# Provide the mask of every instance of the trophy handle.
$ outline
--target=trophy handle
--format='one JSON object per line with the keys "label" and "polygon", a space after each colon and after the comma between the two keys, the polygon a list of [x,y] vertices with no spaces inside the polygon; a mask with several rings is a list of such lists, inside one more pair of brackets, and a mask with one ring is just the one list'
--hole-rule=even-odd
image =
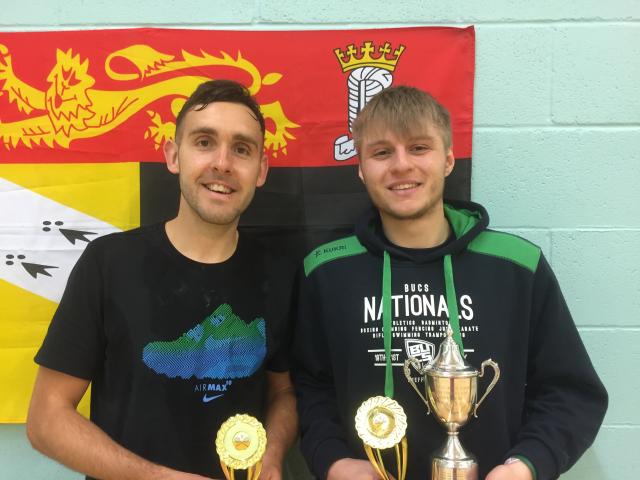
{"label": "trophy handle", "polygon": [[484,373],[485,366],[490,366],[494,371],[494,376],[491,382],[487,388],[484,394],[481,398],[476,404],[474,410],[474,415],[477,419],[477,412],[478,408],[493,388],[499,379],[500,375],[500,369],[497,363],[490,359],[488,359],[481,363],[481,371],[478,377],[483,377]]}
{"label": "trophy handle", "polygon": [[416,371],[422,375],[426,374],[424,370],[421,366],[419,361],[414,357],[408,356],[404,364],[404,373],[406,378],[413,388],[423,401],[427,407],[428,413],[429,414],[431,413],[431,409],[428,401],[423,395],[418,388],[413,379],[411,375],[410,366],[413,366],[416,370]]}

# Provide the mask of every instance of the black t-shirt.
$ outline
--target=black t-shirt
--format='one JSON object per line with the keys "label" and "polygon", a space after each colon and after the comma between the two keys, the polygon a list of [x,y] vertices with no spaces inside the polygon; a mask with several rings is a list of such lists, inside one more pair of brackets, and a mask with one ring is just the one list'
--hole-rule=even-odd
{"label": "black t-shirt", "polygon": [[263,420],[265,370],[288,371],[290,295],[293,271],[286,262],[274,258],[246,234],[241,234],[236,251],[227,261],[216,264],[202,264],[184,257],[170,243],[162,224],[98,238],[88,246],[72,272],[66,289],[43,344],[35,359],[39,365],[92,381],[91,419],[118,443],[147,459],[179,470],[222,478],[214,444],[216,431],[229,416],[244,412]]}

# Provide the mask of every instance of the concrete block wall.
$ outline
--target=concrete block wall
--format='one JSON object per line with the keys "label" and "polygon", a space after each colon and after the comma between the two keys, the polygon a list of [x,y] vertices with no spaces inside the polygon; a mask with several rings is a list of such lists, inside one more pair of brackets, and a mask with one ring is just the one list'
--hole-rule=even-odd
{"label": "concrete block wall", "polygon": [[[610,407],[602,430],[594,445],[562,480],[631,480],[638,477],[640,458],[634,450],[640,441],[639,378],[636,368],[640,362],[640,120],[640,0],[560,2],[553,0],[492,0],[483,2],[418,0],[391,2],[387,0],[318,1],[300,0],[250,0],[138,1],[134,4],[123,0],[38,0],[21,2],[0,0],[0,31],[44,30],[150,26],[267,30],[276,29],[370,28],[426,25],[476,26],[477,42],[472,197],[489,209],[493,226],[518,233],[540,245],[553,266],[594,363],[610,393]],[[81,478],[32,451],[26,442],[23,426],[0,425],[0,480],[25,478],[70,480]],[[289,478],[308,478],[294,466]]]}

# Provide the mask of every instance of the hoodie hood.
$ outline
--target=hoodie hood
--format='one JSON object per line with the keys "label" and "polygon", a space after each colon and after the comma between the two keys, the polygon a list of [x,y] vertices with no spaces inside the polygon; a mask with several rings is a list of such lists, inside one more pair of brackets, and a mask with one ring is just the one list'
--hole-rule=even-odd
{"label": "hoodie hood", "polygon": [[360,243],[371,253],[382,256],[386,250],[392,258],[408,260],[419,263],[424,263],[443,258],[444,256],[454,254],[466,249],[470,242],[486,229],[489,223],[489,217],[487,211],[477,203],[461,201],[445,201],[445,215],[452,229],[454,238],[438,247],[426,249],[412,249],[399,247],[391,243],[384,234],[379,213],[374,206],[359,218],[355,226],[355,233]]}

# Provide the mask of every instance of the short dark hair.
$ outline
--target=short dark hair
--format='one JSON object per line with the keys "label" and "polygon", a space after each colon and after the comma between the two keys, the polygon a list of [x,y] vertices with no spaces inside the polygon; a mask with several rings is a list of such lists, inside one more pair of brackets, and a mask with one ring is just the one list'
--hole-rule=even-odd
{"label": "short dark hair", "polygon": [[360,151],[362,140],[370,130],[378,128],[389,129],[395,134],[401,137],[413,134],[422,127],[424,120],[432,122],[441,134],[445,150],[451,147],[452,138],[450,116],[446,108],[435,99],[431,94],[414,87],[400,85],[388,88],[375,95],[365,106],[358,115],[352,126],[352,132],[357,151]]}
{"label": "short dark hair", "polygon": [[212,103],[219,102],[226,102],[244,105],[251,110],[259,124],[263,137],[265,133],[265,121],[257,102],[246,87],[236,81],[220,79],[206,81],[199,85],[186,101],[176,118],[176,125],[175,138],[177,142],[180,133],[180,129],[185,116],[190,110],[202,110]]}

